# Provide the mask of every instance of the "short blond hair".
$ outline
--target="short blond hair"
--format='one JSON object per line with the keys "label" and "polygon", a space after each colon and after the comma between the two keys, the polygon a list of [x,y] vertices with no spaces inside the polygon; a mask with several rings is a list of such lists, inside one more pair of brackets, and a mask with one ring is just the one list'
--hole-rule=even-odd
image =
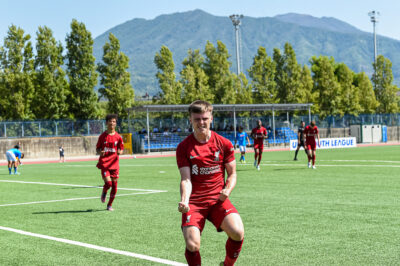
{"label": "short blond hair", "polygon": [[209,102],[201,100],[196,100],[190,104],[189,109],[188,107],[189,115],[191,115],[192,113],[201,114],[207,112],[207,111],[212,112],[213,110],[213,106]]}

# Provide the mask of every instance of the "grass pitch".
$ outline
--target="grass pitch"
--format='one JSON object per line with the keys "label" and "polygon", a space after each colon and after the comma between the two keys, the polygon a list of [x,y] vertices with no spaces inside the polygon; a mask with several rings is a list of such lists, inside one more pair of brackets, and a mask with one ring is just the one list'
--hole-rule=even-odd
{"label": "grass pitch", "polygon": [[[298,152],[299,161],[292,161],[295,152],[264,152],[260,172],[253,167],[253,154],[246,154],[247,164],[237,164],[238,182],[231,196],[231,200],[241,214],[245,227],[245,241],[237,265],[398,265],[400,261],[400,210],[399,206],[400,174],[400,146],[386,146],[345,149],[317,150],[317,170],[308,169],[306,157],[303,151]],[[0,226],[53,237],[165,259],[175,262],[186,263],[184,256],[184,242],[180,227],[180,215],[177,210],[179,199],[179,174],[174,157],[166,158],[131,159],[121,160],[118,197],[114,201],[114,212],[105,211],[105,205],[99,201],[102,183],[99,171],[95,166],[96,162],[78,162],[51,164],[23,165],[19,176],[8,175],[7,167],[3,166],[0,175]],[[152,261],[20,234],[0,229],[0,265],[160,265]],[[211,223],[207,222],[202,236],[201,251],[203,265],[216,265],[224,259],[226,234],[217,232]],[[121,188],[142,190],[124,190]],[[8,181],[23,181],[18,183]]]}

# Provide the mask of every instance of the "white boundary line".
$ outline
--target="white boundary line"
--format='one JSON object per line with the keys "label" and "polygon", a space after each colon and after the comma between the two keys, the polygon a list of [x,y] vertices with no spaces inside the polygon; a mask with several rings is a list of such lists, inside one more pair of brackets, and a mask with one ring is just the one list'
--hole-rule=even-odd
{"label": "white boundary line", "polygon": [[[91,186],[85,185],[67,184],[52,183],[40,182],[23,181],[15,180],[0,180],[0,182],[16,183],[31,184],[47,185],[60,186],[80,187],[85,188],[102,188],[102,186]],[[158,190],[139,189],[127,188],[118,188],[118,190],[138,191],[151,192],[166,192],[168,191]]]}
{"label": "white boundary line", "polygon": [[71,240],[60,238],[39,234],[24,231],[7,227],[0,226],[0,230],[7,231],[29,236],[50,240],[64,243],[83,247],[97,250],[112,253],[140,259],[155,262],[162,264],[179,266],[183,266],[187,264],[177,262],[159,258],[154,257],[135,253],[99,246]]}
{"label": "white boundary line", "polygon": [[[328,165],[320,164],[316,163],[316,166],[319,167],[385,167],[400,168],[400,165],[367,165],[369,164],[361,165]],[[259,165],[264,166],[284,166],[299,167],[304,166],[306,169],[308,165],[304,164],[265,164],[262,163]],[[241,165],[254,165],[252,164],[238,164]]]}
{"label": "white boundary line", "polygon": [[[40,201],[32,202],[18,203],[6,204],[0,205],[0,207],[13,206],[25,205],[38,204],[45,203],[60,202],[67,201],[84,200],[95,199],[99,199],[98,195],[97,197],[76,198],[65,199],[57,200]],[[158,192],[138,192],[140,193],[122,194],[116,195],[116,197],[129,196],[134,195],[145,194],[149,194],[160,193]]]}

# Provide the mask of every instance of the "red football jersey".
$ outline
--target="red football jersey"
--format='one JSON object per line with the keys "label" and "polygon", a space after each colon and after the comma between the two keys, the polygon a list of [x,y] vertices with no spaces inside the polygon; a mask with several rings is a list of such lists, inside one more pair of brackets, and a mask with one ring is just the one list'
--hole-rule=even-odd
{"label": "red football jersey", "polygon": [[267,136],[267,130],[262,125],[259,129],[258,127],[252,129],[252,136],[254,136],[255,137],[254,142],[256,143],[263,144],[264,142],[264,136]]}
{"label": "red football jersey", "polygon": [[207,143],[201,143],[196,140],[193,133],[190,135],[179,144],[176,151],[176,156],[178,168],[186,167],[190,167],[191,174],[192,192],[188,203],[195,203],[214,202],[219,198],[219,194],[225,185],[225,164],[235,160],[234,153],[234,149],[232,143],[227,139],[212,131],[211,137]]}
{"label": "red football jersey", "polygon": [[317,127],[318,126],[314,126],[314,128],[310,128],[312,127],[309,125],[304,129],[304,133],[306,137],[306,143],[315,143],[315,138],[319,132],[319,131]]}
{"label": "red football jersey", "polygon": [[99,137],[96,147],[96,149],[104,150],[104,156],[100,157],[96,168],[103,169],[107,169],[111,170],[115,169],[119,169],[119,156],[117,152],[118,149],[122,150],[124,149],[123,140],[121,136],[117,132],[113,135],[109,135],[105,130]]}

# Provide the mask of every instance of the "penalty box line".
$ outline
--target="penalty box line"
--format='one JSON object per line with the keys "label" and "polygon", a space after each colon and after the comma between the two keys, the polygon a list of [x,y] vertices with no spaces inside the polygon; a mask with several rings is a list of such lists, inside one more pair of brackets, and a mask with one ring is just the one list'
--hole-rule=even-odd
{"label": "penalty box line", "polygon": [[[27,205],[38,204],[45,203],[62,202],[67,201],[84,200],[95,199],[99,199],[98,195],[97,197],[91,197],[79,198],[75,198],[56,200],[40,201],[32,202],[16,203],[6,204],[0,205],[0,207],[12,206]],[[116,197],[128,196],[135,195],[148,194],[161,193],[159,192],[154,192],[150,191],[148,192],[142,192],[126,194],[117,194]]]}
{"label": "penalty box line", "polygon": [[[55,183],[39,182],[27,181],[9,180],[0,180],[0,182],[13,183],[32,184],[44,185],[63,186],[75,187],[90,188],[104,188],[101,186],[90,186],[86,185],[66,184]],[[118,188],[118,190],[136,191],[151,192],[166,192],[168,191],[158,190],[141,189],[127,188]]]}
{"label": "penalty box line", "polygon": [[140,254],[126,251],[118,250],[86,243],[60,238],[39,234],[24,231],[12,228],[0,226],[0,230],[12,232],[23,235],[40,238],[55,241],[64,243],[72,245],[79,246],[96,250],[122,255],[149,261],[156,262],[162,264],[179,266],[183,266],[187,264],[185,264],[173,261]]}

